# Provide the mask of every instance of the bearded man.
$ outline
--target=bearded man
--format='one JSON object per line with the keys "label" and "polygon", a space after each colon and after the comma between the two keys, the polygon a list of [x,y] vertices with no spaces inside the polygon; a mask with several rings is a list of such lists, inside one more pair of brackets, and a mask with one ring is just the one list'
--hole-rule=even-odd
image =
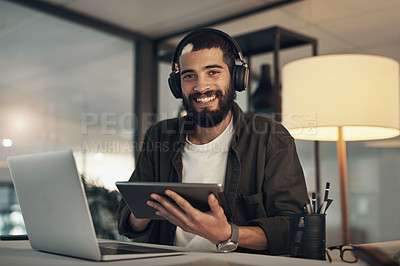
{"label": "bearded man", "polygon": [[209,194],[208,203],[211,211],[203,212],[194,208],[190,203],[173,191],[167,190],[164,196],[157,194],[151,194],[153,200],[148,202],[164,220],[137,219],[122,199],[120,203],[119,214],[119,232],[130,238],[134,238],[145,235],[149,243],[183,246],[195,250],[202,250],[239,251],[272,254],[289,253],[290,214],[301,212],[308,197],[302,168],[300,164],[293,139],[283,126],[271,119],[253,114],[244,114],[235,101],[237,92],[246,88],[248,71],[236,42],[228,34],[212,29],[203,29],[188,34],[179,44],[174,54],[173,69],[169,82],[172,93],[178,98],[182,98],[183,104],[188,114],[184,117],[166,120],[159,122],[147,131],[131,181],[207,183],[219,183],[224,185],[224,193],[232,215],[227,217],[213,194]]}

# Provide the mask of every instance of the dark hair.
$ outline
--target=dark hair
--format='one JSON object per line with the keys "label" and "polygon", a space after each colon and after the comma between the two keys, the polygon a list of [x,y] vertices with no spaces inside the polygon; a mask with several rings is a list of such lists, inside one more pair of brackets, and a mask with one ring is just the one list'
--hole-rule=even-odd
{"label": "dark hair", "polygon": [[227,65],[229,69],[232,77],[233,69],[235,65],[235,59],[236,61],[235,52],[235,48],[232,43],[225,38],[216,32],[210,31],[200,31],[195,33],[183,42],[179,48],[178,55],[178,66],[179,64],[179,58],[181,55],[183,49],[189,44],[193,45],[192,51],[197,51],[205,49],[218,48],[222,50],[223,56],[223,60]]}

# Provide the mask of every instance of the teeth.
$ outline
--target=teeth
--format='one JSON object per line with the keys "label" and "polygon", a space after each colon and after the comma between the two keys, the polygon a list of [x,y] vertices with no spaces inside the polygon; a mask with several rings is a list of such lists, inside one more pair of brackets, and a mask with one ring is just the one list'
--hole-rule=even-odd
{"label": "teeth", "polygon": [[196,101],[200,103],[204,103],[209,102],[215,99],[217,97],[214,95],[210,97],[201,98],[197,98]]}

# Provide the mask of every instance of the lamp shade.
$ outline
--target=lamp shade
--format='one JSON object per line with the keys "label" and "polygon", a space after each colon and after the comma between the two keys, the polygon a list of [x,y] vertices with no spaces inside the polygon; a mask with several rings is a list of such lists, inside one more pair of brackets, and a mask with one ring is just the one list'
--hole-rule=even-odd
{"label": "lamp shade", "polygon": [[345,54],[343,55],[331,55],[310,57],[290,62],[283,67],[282,74],[282,122],[296,139],[334,141],[338,140],[338,127],[342,128],[344,141],[359,140],[367,140],[389,138],[399,135],[399,65],[397,61],[386,57],[371,55]]}

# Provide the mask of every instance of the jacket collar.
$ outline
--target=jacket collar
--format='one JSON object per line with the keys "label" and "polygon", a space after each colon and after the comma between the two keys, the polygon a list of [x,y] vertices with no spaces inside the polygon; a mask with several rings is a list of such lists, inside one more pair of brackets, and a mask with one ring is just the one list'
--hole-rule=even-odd
{"label": "jacket collar", "polygon": [[244,121],[244,114],[242,110],[236,102],[234,102],[232,110],[233,115],[233,119],[235,131],[234,134],[234,138],[232,138],[232,144],[235,145],[238,141],[240,132],[239,132],[243,125]]}

